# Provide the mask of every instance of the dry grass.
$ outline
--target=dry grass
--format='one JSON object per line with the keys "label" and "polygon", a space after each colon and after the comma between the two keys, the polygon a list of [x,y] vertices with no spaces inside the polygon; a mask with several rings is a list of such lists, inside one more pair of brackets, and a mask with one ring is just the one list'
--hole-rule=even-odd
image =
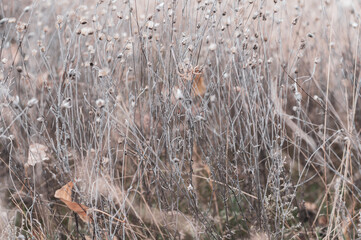
{"label": "dry grass", "polygon": [[360,105],[360,1],[253,0],[225,1],[186,0],[178,1],[113,0],[87,1],[16,0],[0,2],[0,166],[1,172],[0,239],[297,239],[355,239],[361,236],[360,197],[361,192],[360,139],[361,116]]}

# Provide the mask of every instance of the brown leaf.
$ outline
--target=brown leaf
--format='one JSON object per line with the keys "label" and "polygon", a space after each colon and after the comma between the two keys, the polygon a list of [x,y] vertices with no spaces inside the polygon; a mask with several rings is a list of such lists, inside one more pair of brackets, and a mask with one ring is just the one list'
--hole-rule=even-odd
{"label": "brown leaf", "polygon": [[202,96],[206,91],[206,86],[205,84],[203,75],[202,70],[200,70],[197,66],[194,70],[194,78],[193,87],[195,95],[200,96]]}
{"label": "brown leaf", "polygon": [[87,222],[91,221],[91,219],[88,215],[87,212],[89,208],[86,206],[82,204],[77,203],[72,201],[71,196],[71,192],[74,185],[71,181],[65,185],[61,188],[56,191],[54,196],[59,199],[66,204],[68,208],[78,214],[81,219],[85,222]]}
{"label": "brown leaf", "polygon": [[197,74],[195,77],[193,84],[193,87],[195,95],[199,96],[203,96],[201,95],[205,94],[206,90],[206,86],[204,82],[204,76],[203,78],[202,74]]}
{"label": "brown leaf", "polygon": [[65,200],[63,199],[59,199],[62,201],[67,205],[69,209],[70,209],[79,215],[79,216],[84,222],[88,222],[92,220],[91,219],[87,214],[87,212],[89,208],[86,206],[85,205],[70,201]]}
{"label": "brown leaf", "polygon": [[71,201],[71,191],[74,185],[71,181],[65,185],[61,188],[56,191],[54,197],[55,197],[62,200]]}

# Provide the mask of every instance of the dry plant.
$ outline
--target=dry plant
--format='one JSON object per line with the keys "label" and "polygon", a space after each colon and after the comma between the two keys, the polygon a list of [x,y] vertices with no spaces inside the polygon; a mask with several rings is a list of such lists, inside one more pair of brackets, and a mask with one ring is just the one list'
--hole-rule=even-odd
{"label": "dry plant", "polygon": [[57,0],[0,0],[0,168],[1,174],[0,239],[352,239],[361,238],[361,159],[360,130],[361,126],[360,95],[360,1],[252,0],[223,1],[219,0]]}

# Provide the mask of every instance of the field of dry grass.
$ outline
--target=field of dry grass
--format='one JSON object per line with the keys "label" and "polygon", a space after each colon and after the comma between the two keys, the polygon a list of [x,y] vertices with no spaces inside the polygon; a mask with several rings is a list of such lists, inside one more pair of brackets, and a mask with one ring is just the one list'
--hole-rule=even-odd
{"label": "field of dry grass", "polygon": [[360,20],[361,0],[224,0],[0,0],[0,239],[303,239],[361,239],[361,101]]}

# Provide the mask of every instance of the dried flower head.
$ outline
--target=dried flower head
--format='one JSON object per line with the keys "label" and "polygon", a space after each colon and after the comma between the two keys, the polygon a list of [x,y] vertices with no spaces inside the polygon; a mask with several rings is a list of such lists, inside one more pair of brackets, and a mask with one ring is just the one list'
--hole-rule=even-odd
{"label": "dried flower head", "polygon": [[94,33],[94,29],[90,27],[85,27],[81,29],[80,33],[84,36],[92,35]]}
{"label": "dried flower head", "polygon": [[110,73],[110,69],[106,67],[99,70],[99,77],[105,77]]}

